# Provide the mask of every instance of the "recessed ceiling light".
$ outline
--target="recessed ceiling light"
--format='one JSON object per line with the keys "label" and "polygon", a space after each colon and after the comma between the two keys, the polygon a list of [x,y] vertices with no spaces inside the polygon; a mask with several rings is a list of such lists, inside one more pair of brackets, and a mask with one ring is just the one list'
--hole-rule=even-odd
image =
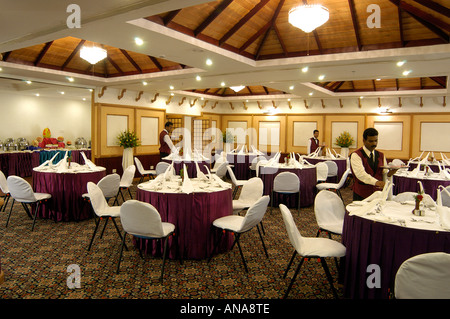
{"label": "recessed ceiling light", "polygon": [[325,75],[320,75],[319,78],[319,80],[323,80],[325,77]]}
{"label": "recessed ceiling light", "polygon": [[34,94],[38,97],[41,95],[38,93]]}
{"label": "recessed ceiling light", "polygon": [[67,80],[71,82],[74,82],[74,78],[72,77],[67,77]]}
{"label": "recessed ceiling light", "polygon": [[290,102],[291,100],[289,97],[288,101]]}
{"label": "recessed ceiling light", "polygon": [[174,93],[169,94],[172,96],[174,96]]}
{"label": "recessed ceiling light", "polygon": [[301,69],[303,73],[304,73],[308,72],[309,68],[310,67],[306,66]]}
{"label": "recessed ceiling light", "polygon": [[409,75],[411,72],[411,70],[405,70],[405,72],[404,70],[402,74],[405,76]]}
{"label": "recessed ceiling light", "polygon": [[141,45],[143,45],[144,41],[140,38],[139,37],[135,37],[134,41],[135,41],[136,44],[140,46]]}
{"label": "recessed ceiling light", "polygon": [[145,86],[149,83],[145,81],[144,81],[141,83]]}
{"label": "recessed ceiling light", "polygon": [[59,93],[63,95],[66,93],[62,91],[62,92]]}
{"label": "recessed ceiling light", "polygon": [[208,58],[206,61],[207,66],[208,65],[212,65],[213,64],[212,60]]}
{"label": "recessed ceiling light", "polygon": [[83,98],[83,101],[86,101],[86,98]]}
{"label": "recessed ceiling light", "polygon": [[221,86],[224,87],[226,85],[225,82],[221,82]]}
{"label": "recessed ceiling light", "polygon": [[174,88],[174,86],[170,85],[170,90],[173,90]]}
{"label": "recessed ceiling light", "polygon": [[0,71],[2,71],[3,70],[0,66]]}
{"label": "recessed ceiling light", "polygon": [[397,62],[397,66],[399,66],[399,67],[404,65],[406,62],[406,60],[401,61]]}
{"label": "recessed ceiling light", "polygon": [[198,81],[202,80],[201,79],[201,78],[198,74],[196,77],[197,82]]}
{"label": "recessed ceiling light", "polygon": [[377,77],[376,81],[380,81],[382,79],[378,78]]}
{"label": "recessed ceiling light", "polygon": [[28,81],[30,80],[26,81],[27,84],[32,84],[32,81]]}
{"label": "recessed ceiling light", "polygon": [[293,84],[292,86],[289,87],[290,90],[293,90],[294,88]]}
{"label": "recessed ceiling light", "polygon": [[312,96],[313,94],[313,92],[311,92],[310,91],[309,96]]}

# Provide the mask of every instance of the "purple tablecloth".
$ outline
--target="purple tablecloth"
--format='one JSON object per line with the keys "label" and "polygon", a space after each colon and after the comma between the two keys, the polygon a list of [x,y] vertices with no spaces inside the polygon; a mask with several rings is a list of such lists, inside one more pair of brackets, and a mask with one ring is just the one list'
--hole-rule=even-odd
{"label": "purple tablecloth", "polygon": [[[194,161],[173,161],[173,167],[174,167],[177,176],[178,175],[180,174],[180,170],[182,169],[184,164],[186,165],[186,170],[187,168],[189,178],[196,178],[197,176],[197,169]],[[211,168],[210,162],[206,161],[199,161],[198,164],[199,168],[203,173],[207,174],[207,170],[204,166],[206,165],[210,170]],[[171,160],[162,160],[167,163],[171,164],[172,162]]]}
{"label": "purple tablecloth", "polygon": [[338,177],[331,180],[327,180],[327,182],[339,182],[339,181],[346,170],[347,168],[347,163],[346,159],[330,159],[312,158],[305,158],[306,161],[314,165],[320,162],[331,161],[335,162],[337,164],[338,170]]}
{"label": "purple tablecloth", "polygon": [[250,168],[249,168],[254,158],[255,158],[259,155],[241,154],[227,154],[227,160],[230,165],[232,165],[232,169],[236,179],[241,180],[247,180],[251,178],[250,173]]}
{"label": "purple tablecloth", "polygon": [[[217,235],[212,226],[212,222],[219,217],[227,216],[232,214],[232,193],[231,189],[216,192],[206,193],[194,193],[190,194],[180,193],[161,193],[144,190],[137,188],[137,200],[147,202],[153,205],[159,212],[163,222],[169,222],[175,225],[175,230],[176,234],[170,243],[169,258],[177,258],[176,253],[176,246],[173,242],[173,239],[177,240],[178,248],[183,259],[205,259],[211,254],[214,244],[215,235]],[[158,246],[154,241],[150,240],[135,238],[135,245],[148,254],[159,255],[162,251],[162,247]],[[227,235],[223,237],[223,241],[218,248],[219,253],[231,249],[232,237]]]}
{"label": "purple tablecloth", "polygon": [[33,171],[33,191],[52,194],[52,199],[41,205],[38,214],[39,218],[44,218],[51,219],[55,221],[72,221],[83,220],[92,216],[91,204],[83,200],[82,195],[87,192],[87,184],[89,181],[96,183],[107,174],[105,169],[104,171],[80,173],[63,173],[41,172]]}
{"label": "purple tablecloth", "polygon": [[[450,253],[450,232],[443,232],[415,229],[369,220],[358,216],[345,215],[342,242],[346,249],[346,255],[342,262],[344,269],[344,297],[354,299],[387,299],[394,286],[397,270],[404,261],[416,255],[431,252],[443,252]],[[380,267],[380,288],[369,288],[366,282],[369,276],[373,274],[373,270],[367,270],[368,265],[376,265]]]}
{"label": "purple tablecloth", "polygon": [[401,176],[393,175],[393,182],[394,183],[393,190],[394,195],[404,192],[418,192],[420,189],[420,185],[416,182],[421,181],[425,193],[428,194],[435,200],[437,199],[437,189],[439,185],[446,187],[450,185],[450,180],[440,180],[428,179],[416,178]]}
{"label": "purple tablecloth", "polygon": [[[317,180],[315,167],[311,167],[300,169],[294,169],[296,168],[288,169],[282,168],[280,169],[272,167],[259,167],[259,176],[262,180],[264,185],[264,195],[270,195],[273,187],[273,182],[276,176],[277,175],[282,172],[294,172],[300,179],[300,203],[301,207],[306,207],[311,206],[314,202],[316,191]],[[291,195],[287,196],[280,194],[274,193],[273,204],[274,207],[278,207],[279,203],[283,203],[290,208],[298,208],[298,196]]]}

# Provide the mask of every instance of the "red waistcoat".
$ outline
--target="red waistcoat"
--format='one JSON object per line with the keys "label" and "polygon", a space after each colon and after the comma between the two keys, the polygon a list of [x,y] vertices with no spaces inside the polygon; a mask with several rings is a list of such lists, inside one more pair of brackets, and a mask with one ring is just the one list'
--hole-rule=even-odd
{"label": "red waistcoat", "polygon": [[317,141],[317,144],[315,138],[311,138],[310,141],[311,139],[311,146],[310,153],[312,153],[319,147],[319,143]]}
{"label": "red waistcoat", "polygon": [[[384,165],[384,154],[375,150],[374,153],[375,158],[374,159],[376,166],[375,171],[369,164],[369,159],[365,152],[360,148],[353,152],[356,153],[362,160],[363,165],[366,172],[378,180],[383,181],[383,170],[382,166]],[[366,184],[358,180],[352,169],[353,178],[354,178],[353,188],[353,192],[364,198],[366,198],[376,191],[375,185]]]}
{"label": "red waistcoat", "polygon": [[169,134],[168,133],[167,131],[163,130],[160,134],[159,138],[160,144],[159,152],[170,154],[171,152],[171,151],[168,145],[164,140],[164,137]]}

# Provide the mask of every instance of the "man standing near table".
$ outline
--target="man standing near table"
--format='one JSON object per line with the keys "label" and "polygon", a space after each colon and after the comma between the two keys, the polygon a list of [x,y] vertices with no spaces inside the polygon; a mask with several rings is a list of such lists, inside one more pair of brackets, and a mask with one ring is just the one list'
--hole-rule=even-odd
{"label": "man standing near table", "polygon": [[173,128],[173,123],[169,121],[165,123],[165,129],[161,132],[159,137],[160,145],[159,152],[160,150],[160,156],[161,160],[165,157],[166,157],[172,153],[176,153],[177,151],[170,137],[171,132],[172,134]]}
{"label": "man standing near table", "polygon": [[[307,151],[307,155],[308,155],[316,151],[317,148],[325,146],[324,144],[320,145],[318,137],[319,137],[319,132],[318,130],[314,130],[313,133],[313,137],[312,137],[308,140]],[[320,150],[319,153],[320,156],[322,151],[322,150]]]}
{"label": "man standing near table", "polygon": [[383,153],[376,150],[378,139],[378,131],[373,128],[367,128],[363,134],[363,146],[355,151],[350,156],[350,165],[354,179],[353,188],[353,200],[362,200],[368,197],[376,191],[384,188],[386,178],[392,176],[398,169],[385,169],[382,167],[387,167],[387,162]]}

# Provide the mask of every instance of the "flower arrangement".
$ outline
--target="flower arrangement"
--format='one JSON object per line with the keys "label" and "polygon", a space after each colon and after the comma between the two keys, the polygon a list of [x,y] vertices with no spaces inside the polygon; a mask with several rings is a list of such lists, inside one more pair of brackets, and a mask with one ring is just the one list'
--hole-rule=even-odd
{"label": "flower arrangement", "polygon": [[336,138],[335,143],[337,145],[341,147],[347,147],[351,146],[354,142],[354,140],[350,133],[346,131],[344,131]]}
{"label": "flower arrangement", "polygon": [[226,143],[233,143],[235,138],[234,137],[230,131],[226,130],[223,133],[223,142]]}
{"label": "flower arrangement", "polygon": [[424,192],[420,191],[414,196],[415,202],[415,207],[412,212],[414,215],[419,216],[423,216],[423,212],[420,208],[420,203],[423,199],[423,193]]}
{"label": "flower arrangement", "polygon": [[128,131],[121,132],[118,137],[119,145],[120,146],[125,148],[129,148],[136,147],[141,145],[139,140],[135,132],[131,132],[127,130]]}
{"label": "flower arrangement", "polygon": [[420,203],[423,199],[423,193],[419,192],[418,194],[414,196],[416,203]]}

